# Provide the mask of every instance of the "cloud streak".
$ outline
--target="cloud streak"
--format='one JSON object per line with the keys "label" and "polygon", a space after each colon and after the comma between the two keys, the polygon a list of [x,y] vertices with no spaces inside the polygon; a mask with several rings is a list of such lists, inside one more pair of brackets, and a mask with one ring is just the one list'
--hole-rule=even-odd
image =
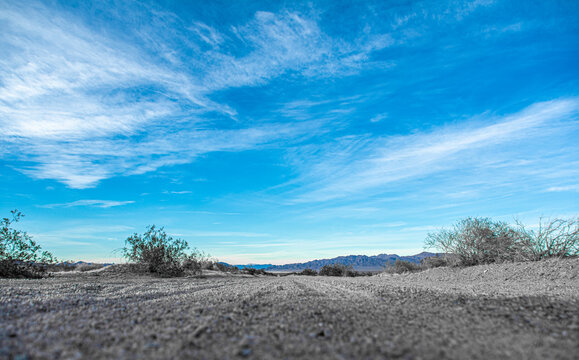
{"label": "cloud streak", "polygon": [[63,207],[67,208],[72,207],[87,207],[108,208],[122,206],[132,204],[135,202],[133,201],[123,201],[101,200],[94,200],[86,199],[84,200],[79,200],[72,202],[67,203],[53,204],[43,205],[42,207],[52,208],[59,207]]}
{"label": "cloud streak", "polygon": [[488,125],[477,125],[443,128],[430,133],[372,139],[349,137],[327,146],[321,160],[310,165],[306,161],[301,178],[296,182],[304,184],[307,191],[294,199],[298,202],[325,201],[349,196],[387,191],[393,185],[404,180],[417,179],[444,171],[472,166],[468,164],[473,158],[483,166],[491,166],[500,162],[502,157],[499,149],[505,149],[514,144],[527,141],[563,129],[566,122],[572,121],[579,111],[579,99],[573,98],[537,103],[515,114],[496,119],[488,119],[494,124]]}
{"label": "cloud streak", "polygon": [[[2,153],[8,160],[23,162],[16,168],[33,178],[55,180],[77,189],[89,188],[110,177],[146,173],[162,167],[192,162],[201,154],[217,151],[242,151],[312,133],[315,123],[296,127],[273,123],[257,126],[241,125],[221,131],[213,119],[217,113],[225,121],[235,120],[237,110],[209,99],[214,92],[245,86],[258,86],[289,72],[310,78],[358,71],[371,52],[389,46],[388,39],[380,36],[349,43],[326,35],[314,20],[298,13],[281,13],[259,12],[245,24],[233,26],[229,35],[199,21],[186,25],[174,14],[145,9],[147,14],[158,14],[146,32],[136,32],[133,37],[140,40],[131,43],[94,29],[68,13],[36,3],[30,4],[8,2],[0,5],[0,25],[3,29],[0,44],[6,51],[0,59],[0,117]],[[186,44],[192,52],[184,53],[163,42],[168,27],[173,25],[171,37]],[[242,42],[250,51],[243,54],[227,51],[225,45],[235,48],[236,42]]]}
{"label": "cloud streak", "polygon": [[546,190],[549,192],[579,192],[579,185],[569,185],[567,186],[559,186],[551,187]]}

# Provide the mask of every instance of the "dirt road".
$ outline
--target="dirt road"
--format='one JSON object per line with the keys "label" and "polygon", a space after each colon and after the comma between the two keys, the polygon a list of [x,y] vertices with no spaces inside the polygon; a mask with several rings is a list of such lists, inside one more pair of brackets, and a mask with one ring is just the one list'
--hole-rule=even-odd
{"label": "dirt road", "polygon": [[146,276],[112,276],[86,273],[39,280],[0,280],[0,359],[111,358],[195,358],[216,359],[243,358],[280,359],[285,358],[362,359],[403,358],[411,359],[468,358],[507,358],[511,359],[546,358],[577,359],[579,355],[579,308],[576,296],[553,297],[544,295],[491,296],[468,291],[447,292],[415,286],[404,286],[399,277],[341,278],[292,276],[282,277],[223,277],[163,279]]}

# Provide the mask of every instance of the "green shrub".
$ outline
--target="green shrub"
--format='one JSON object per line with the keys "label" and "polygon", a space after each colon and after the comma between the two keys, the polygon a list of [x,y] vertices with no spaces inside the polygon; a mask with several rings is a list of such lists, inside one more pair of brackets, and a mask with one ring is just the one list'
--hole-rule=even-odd
{"label": "green shrub", "polygon": [[505,222],[496,221],[486,218],[469,218],[460,221],[450,230],[443,229],[435,233],[429,233],[425,242],[427,247],[433,247],[438,249],[445,253],[449,253],[455,255],[456,265],[468,266],[498,262],[521,260],[525,258],[524,249],[521,243],[521,233]]}
{"label": "green shrub", "polygon": [[353,270],[352,266],[347,266],[343,264],[337,263],[333,263],[335,264],[325,265],[320,269],[319,274],[321,276],[354,276],[355,274],[354,270]]}
{"label": "green shrub", "polygon": [[50,264],[56,261],[52,254],[46,251],[41,251],[41,246],[34,241],[26,232],[14,229],[13,224],[19,221],[24,215],[16,209],[11,212],[12,218],[3,218],[0,224],[0,277],[25,277],[36,278],[41,277],[45,270],[46,264]]}
{"label": "green shrub", "polygon": [[[126,239],[125,246],[122,250],[122,254],[127,260],[140,264],[144,264],[148,267],[148,271],[154,273],[164,276],[179,276],[183,275],[185,270],[184,263],[190,259],[185,251],[188,247],[187,241],[180,239],[175,239],[167,235],[162,227],[158,229],[155,225],[151,225],[143,235],[135,234]],[[189,262],[186,266],[193,266]]]}

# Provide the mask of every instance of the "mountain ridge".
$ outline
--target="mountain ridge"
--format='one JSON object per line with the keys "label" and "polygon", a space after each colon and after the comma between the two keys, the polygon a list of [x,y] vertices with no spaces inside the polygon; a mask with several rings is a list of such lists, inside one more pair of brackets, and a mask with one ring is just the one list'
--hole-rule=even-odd
{"label": "mountain ridge", "polygon": [[289,272],[294,271],[301,271],[308,268],[314,270],[319,271],[323,266],[337,263],[352,267],[354,270],[363,271],[381,271],[389,264],[393,264],[396,260],[407,261],[414,263],[420,263],[421,260],[427,257],[436,256],[436,253],[422,252],[421,253],[409,256],[400,256],[396,254],[381,254],[372,256],[362,255],[353,255],[339,256],[334,258],[322,259],[318,259],[300,263],[293,263],[281,265],[260,264],[234,265],[240,268],[246,267],[250,268],[263,269],[267,271]]}

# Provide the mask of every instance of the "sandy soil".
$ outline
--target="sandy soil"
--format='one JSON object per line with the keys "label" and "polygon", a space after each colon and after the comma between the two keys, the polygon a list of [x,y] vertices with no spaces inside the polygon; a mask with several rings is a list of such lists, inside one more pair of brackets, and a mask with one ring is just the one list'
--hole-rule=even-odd
{"label": "sandy soil", "polygon": [[579,350],[579,259],[563,261],[497,265],[464,269],[434,269],[418,274],[347,278],[289,276],[285,277],[255,277],[221,276],[215,272],[204,278],[163,279],[140,275],[133,275],[114,270],[66,274],[39,280],[0,280],[0,359],[163,358],[199,358],[203,359],[254,358],[272,359],[283,358],[371,359],[398,358],[410,359],[469,358],[485,359],[494,358],[525,359],[533,358],[578,359]]}

